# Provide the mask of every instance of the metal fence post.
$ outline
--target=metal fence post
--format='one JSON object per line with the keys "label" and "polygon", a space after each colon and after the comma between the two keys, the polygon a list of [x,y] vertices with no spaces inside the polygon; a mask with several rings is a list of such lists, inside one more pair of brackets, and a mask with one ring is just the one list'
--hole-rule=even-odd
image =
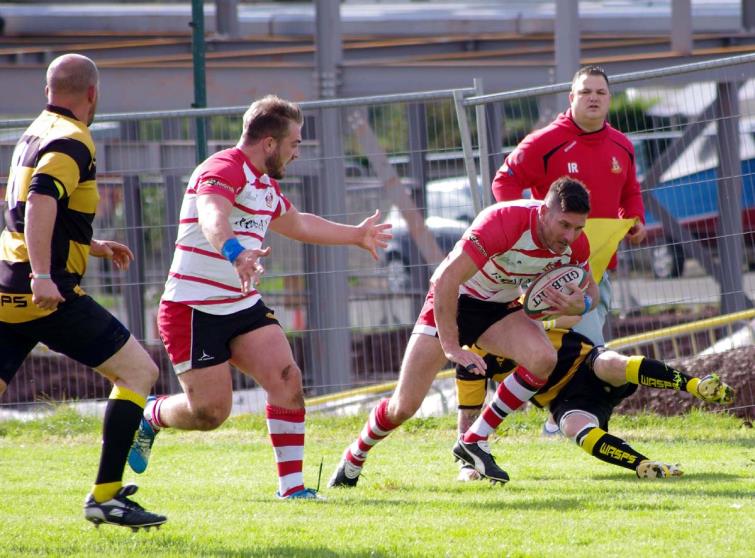
{"label": "metal fence post", "polygon": [[[427,162],[425,156],[428,144],[426,118],[426,109],[424,103],[409,103],[407,107],[409,130],[409,174],[415,183],[412,193],[415,204],[427,218],[426,186],[428,181]],[[411,292],[420,294],[413,294],[412,299],[413,314],[419,314],[424,300],[424,291],[429,281],[430,273],[427,265],[422,265],[422,258],[414,240],[410,238],[409,263]]]}
{"label": "metal fence post", "polygon": [[739,113],[738,84],[731,82],[719,82],[717,88],[720,118],[717,122],[717,133],[719,140],[716,144],[719,158],[718,179],[718,203],[719,207],[718,234],[719,258],[722,272],[720,276],[721,304],[721,314],[743,310],[748,307],[743,288],[742,267],[744,260],[744,241],[742,221],[742,168],[740,158]]}
{"label": "metal fence post", "polygon": [[[493,202],[491,186],[491,177],[490,160],[486,114],[486,105],[478,105],[475,107],[477,130],[477,134],[479,146],[479,160],[481,180],[480,190],[481,200],[481,207],[486,207]],[[474,85],[478,95],[484,94],[484,88],[482,79],[474,78]]]}
{"label": "metal fence post", "polygon": [[[192,0],[192,20],[189,24],[192,28],[192,46],[194,89],[194,99],[193,108],[203,108],[207,106],[204,25],[203,0]],[[205,119],[198,116],[195,120],[196,132],[196,163],[198,164],[207,158],[207,135]]]}
{"label": "metal fence post", "polygon": [[464,98],[462,92],[458,90],[454,90],[453,95],[457,119],[459,126],[466,170],[471,190],[474,210],[476,214],[480,212],[482,208],[482,202],[478,185],[476,165],[474,159],[474,154],[471,139],[471,133],[464,103]]}
{"label": "metal fence post", "polygon": [[[307,259],[308,315],[313,363],[313,368],[308,371],[312,376],[313,384],[320,387],[320,393],[340,389],[351,384],[351,336],[347,301],[349,289],[347,279],[347,247],[321,247],[315,246],[308,251],[314,256]],[[339,108],[324,108],[316,112],[316,131],[320,154],[319,179],[311,193],[314,212],[327,218],[342,221],[346,215],[346,195],[341,126],[339,122]],[[338,74],[341,57],[340,15],[338,3],[318,0],[316,4],[317,20],[316,48],[317,83],[321,99],[335,98],[338,87]]]}
{"label": "metal fence post", "polygon": [[145,339],[144,308],[144,246],[140,180],[138,175],[126,175],[123,180],[124,194],[124,208],[127,244],[133,253],[135,259],[134,264],[129,266],[127,273],[127,283],[123,290],[128,318],[128,327],[135,338],[141,340]]}

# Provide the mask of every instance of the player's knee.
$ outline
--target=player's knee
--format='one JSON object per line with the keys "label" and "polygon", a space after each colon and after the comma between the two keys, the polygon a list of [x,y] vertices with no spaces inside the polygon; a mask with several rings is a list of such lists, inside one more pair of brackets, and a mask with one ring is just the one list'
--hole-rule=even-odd
{"label": "player's knee", "polygon": [[195,408],[193,413],[195,422],[196,429],[204,431],[214,430],[223,424],[230,414],[230,406],[215,404],[213,405],[203,405]]}
{"label": "player's knee", "polygon": [[301,371],[294,361],[289,363],[284,365],[280,369],[278,375],[278,379],[281,383],[289,386],[301,383]]}
{"label": "player's knee", "polygon": [[282,367],[279,377],[281,388],[295,406],[304,406],[301,369],[293,362]]}
{"label": "player's knee", "polygon": [[0,380],[0,397],[2,397],[5,392],[7,388],[7,383],[2,380]]}
{"label": "player's knee", "polygon": [[606,350],[601,352],[591,363],[594,374],[602,380],[616,387],[626,384],[626,368],[628,357],[613,351]]}
{"label": "player's knee", "polygon": [[147,357],[138,362],[133,365],[125,378],[128,383],[133,385],[136,390],[145,393],[149,393],[151,389],[155,384],[159,376],[159,368],[151,358]]}
{"label": "player's knee", "polygon": [[144,380],[150,384],[150,388],[156,383],[159,377],[159,368],[150,357],[146,363],[144,367]]}
{"label": "player's knee", "polygon": [[543,350],[537,352],[531,356],[531,362],[526,368],[536,375],[542,378],[547,378],[556,366],[557,362],[557,354],[553,347],[549,345]]}
{"label": "player's knee", "polygon": [[570,412],[564,415],[559,422],[559,427],[564,436],[574,441],[575,441],[578,434],[588,427],[597,427],[596,418],[592,414],[585,412],[578,411],[574,412]]}

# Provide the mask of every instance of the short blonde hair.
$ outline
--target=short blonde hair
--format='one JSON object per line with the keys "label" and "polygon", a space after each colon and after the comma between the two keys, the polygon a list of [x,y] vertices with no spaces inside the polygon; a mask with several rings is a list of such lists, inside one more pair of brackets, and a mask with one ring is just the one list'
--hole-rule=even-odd
{"label": "short blonde hair", "polygon": [[297,104],[282,99],[274,95],[268,95],[254,102],[243,116],[243,122],[242,141],[247,144],[255,143],[266,137],[272,137],[279,140],[286,136],[292,121],[298,124],[303,124],[303,116],[301,110]]}

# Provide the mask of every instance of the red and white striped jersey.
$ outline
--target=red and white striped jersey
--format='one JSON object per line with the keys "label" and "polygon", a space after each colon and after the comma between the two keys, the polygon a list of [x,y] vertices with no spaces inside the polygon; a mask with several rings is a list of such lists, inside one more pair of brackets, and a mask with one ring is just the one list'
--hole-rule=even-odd
{"label": "red and white striped jersey", "polygon": [[544,202],[539,200],[517,200],[510,202],[501,202],[484,209],[477,217],[458,242],[454,250],[462,250],[471,257],[479,269],[475,275],[460,286],[459,293],[481,300],[496,302],[509,302],[515,300],[521,295],[523,287],[542,272],[566,264],[574,264],[589,270],[588,261],[590,250],[586,235],[582,234],[563,254],[556,254],[543,245],[537,234],[537,214]]}
{"label": "red and white striped jersey", "polygon": [[234,204],[229,220],[234,233],[246,249],[257,249],[261,247],[270,222],[288,211],[292,205],[281,192],[277,182],[256,169],[240,149],[232,148],[214,154],[198,166],[190,178],[181,208],[179,226],[174,255],[162,300],[179,302],[211,314],[229,314],[251,307],[261,298],[256,289],[242,295],[240,281],[231,263],[211,246],[199,227],[196,201],[199,194],[214,194],[222,196]]}

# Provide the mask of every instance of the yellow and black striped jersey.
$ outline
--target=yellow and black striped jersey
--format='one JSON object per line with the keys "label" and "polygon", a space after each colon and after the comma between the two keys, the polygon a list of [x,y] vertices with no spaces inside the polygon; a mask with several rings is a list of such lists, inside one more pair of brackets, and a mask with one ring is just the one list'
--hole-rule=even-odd
{"label": "yellow and black striped jersey", "polygon": [[[557,364],[546,383],[531,400],[535,404],[541,407],[547,406],[573,377],[594,347],[590,340],[578,333],[571,330],[553,329],[546,332],[549,339],[557,351]],[[516,368],[516,362],[488,353],[483,356],[487,367],[485,377],[466,372],[457,366],[457,391],[459,408],[477,408],[483,405],[485,398],[485,378],[491,378],[496,381],[500,382]]]}
{"label": "yellow and black striped jersey", "polygon": [[82,293],[79,284],[85,272],[93,233],[92,225],[99,199],[96,181],[95,148],[89,128],[66,109],[49,105],[24,132],[13,153],[5,199],[5,227],[0,236],[0,321],[16,323],[32,320],[51,313],[39,309],[31,303],[30,266],[24,234],[24,218],[26,202],[30,193],[49,195],[58,200],[57,215],[52,235],[50,273],[62,295],[67,299]]}
{"label": "yellow and black striped jersey", "polygon": [[547,406],[558,394],[565,385],[571,380],[594,347],[593,343],[586,337],[572,330],[553,329],[546,332],[549,339],[557,351],[557,364],[546,383],[530,401],[541,407]]}

